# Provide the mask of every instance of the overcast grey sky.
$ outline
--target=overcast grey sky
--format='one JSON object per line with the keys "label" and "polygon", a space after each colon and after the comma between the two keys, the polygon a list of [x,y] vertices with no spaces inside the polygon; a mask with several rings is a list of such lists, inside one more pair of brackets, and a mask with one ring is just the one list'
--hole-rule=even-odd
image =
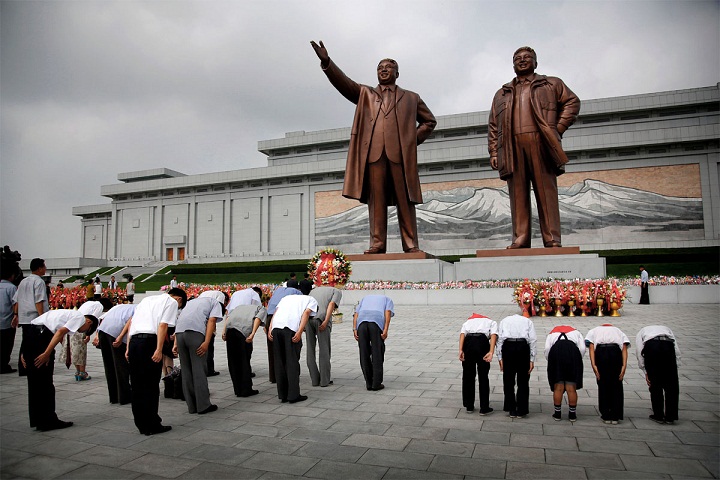
{"label": "overcast grey sky", "polygon": [[71,215],[72,206],[109,203],[110,199],[100,196],[100,186],[117,183],[117,173],[161,167],[191,174],[264,166],[267,159],[257,151],[257,141],[283,137],[285,132],[349,127],[355,107],[339,95],[327,82],[309,42],[323,40],[332,58],[356,81],[374,85],[377,61],[385,57],[396,58],[400,67],[399,85],[418,92],[436,115],[488,110],[494,92],[513,77],[511,56],[517,46],[532,45],[538,53],[539,73],[561,76],[582,100],[713,85],[720,81],[720,3],[716,1],[480,1],[474,0],[316,1],[4,1],[0,5],[0,242],[20,251],[24,257],[71,257],[80,255],[80,219]]}

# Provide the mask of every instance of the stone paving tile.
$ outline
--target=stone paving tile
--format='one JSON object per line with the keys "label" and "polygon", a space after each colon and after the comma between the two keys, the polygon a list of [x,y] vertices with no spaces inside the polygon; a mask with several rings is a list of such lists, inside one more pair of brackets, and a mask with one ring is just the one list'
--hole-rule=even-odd
{"label": "stone paving tile", "polygon": [[97,446],[68,457],[69,459],[110,467],[120,467],[146,454],[146,452],[142,452],[119,448],[115,448],[107,446]]}
{"label": "stone paving tile", "polygon": [[330,460],[343,463],[355,463],[367,450],[367,448],[343,445],[327,444],[309,443],[295,452],[296,455],[320,459]]}
{"label": "stone paving tile", "polygon": [[406,448],[406,451],[411,452],[450,456],[465,457],[471,457],[474,449],[474,444],[468,443],[441,441],[416,439],[412,439]]}
{"label": "stone paving tile", "polygon": [[566,466],[543,464],[536,464],[517,462],[508,462],[504,478],[511,479],[587,479],[585,469],[580,467]]}
{"label": "stone paving tile", "polygon": [[447,435],[448,429],[428,427],[426,426],[419,427],[399,425],[393,425],[383,434],[387,436],[396,436],[400,437],[424,439],[440,440],[444,440],[446,435]]}
{"label": "stone paving tile", "polygon": [[720,459],[720,451],[717,447],[700,445],[676,445],[664,443],[648,443],[649,448],[651,449],[655,456],[666,458],[680,458],[704,460],[708,460],[717,463]]}
{"label": "stone paving tile", "polygon": [[608,428],[607,433],[612,440],[626,440],[642,442],[653,441],[653,442],[680,443],[679,439],[672,431],[628,429],[621,430]]}
{"label": "stone paving tile", "polygon": [[33,456],[31,453],[13,449],[14,448],[9,448],[5,445],[2,445],[2,455],[0,455],[0,475],[6,467],[19,462]]}
{"label": "stone paving tile", "polygon": [[224,465],[211,462],[205,462],[189,470],[185,473],[175,478],[182,479],[193,479],[206,480],[211,479],[215,480],[234,479],[256,479],[266,473],[260,470],[255,470],[247,468],[239,468],[232,466]]}
{"label": "stone paving tile", "polygon": [[333,480],[340,478],[365,479],[382,479],[388,468],[376,466],[342,463],[325,460],[321,460],[305,474],[306,477]]}
{"label": "stone paving tile", "polygon": [[236,429],[232,432],[253,436],[261,436],[266,437],[281,438],[293,431],[296,427],[285,426],[263,425],[248,423]]}
{"label": "stone paving tile", "polygon": [[405,452],[401,452],[377,449],[370,448],[356,463],[387,467],[391,467],[424,471],[428,468],[434,457],[433,455]]}
{"label": "stone paving tile", "polygon": [[200,443],[180,440],[174,440],[167,437],[163,438],[161,434],[147,437],[141,442],[129,446],[128,449],[144,452],[168,456],[179,456],[201,445]]}
{"label": "stone paving tile", "polygon": [[305,444],[303,442],[287,440],[279,438],[266,437],[260,436],[253,436],[234,446],[238,448],[263,452],[282,454],[290,456],[297,450]]}
{"label": "stone paving tile", "polygon": [[618,455],[593,452],[576,452],[560,450],[545,449],[546,463],[550,465],[561,465],[586,467],[624,470],[625,468]]}
{"label": "stone paving tile", "polygon": [[699,478],[712,478],[710,471],[697,460],[670,458],[664,458],[628,455],[620,455],[621,459],[627,470],[632,471],[676,475],[682,475]]}
{"label": "stone paving tile", "polygon": [[390,450],[403,451],[410,441],[410,438],[396,437],[389,437],[377,435],[364,434],[360,433],[351,434],[351,435],[341,444],[369,448],[381,448]]}
{"label": "stone paving tile", "polygon": [[290,440],[298,440],[306,442],[312,442],[332,444],[341,445],[351,434],[308,428],[300,427],[289,434],[283,439]]}
{"label": "stone paving tile", "polygon": [[435,472],[428,472],[397,468],[390,468],[383,477],[383,480],[461,480],[464,478],[470,480],[470,477],[457,474],[447,474]]}
{"label": "stone paving tile", "polygon": [[279,455],[272,453],[260,452],[243,462],[242,466],[252,469],[290,475],[303,475],[311,469],[314,465],[318,463],[318,459],[288,455]]}
{"label": "stone paving tile", "polygon": [[184,437],[185,440],[196,444],[204,444],[230,446],[233,446],[249,438],[251,435],[228,431],[206,430],[200,430]]}
{"label": "stone paving tile", "polygon": [[509,445],[510,443],[511,434],[504,432],[490,432],[477,430],[463,429],[449,429],[447,434],[445,440],[451,442],[463,442],[483,444]]}
{"label": "stone paving tile", "polygon": [[521,458],[524,462],[533,463],[545,463],[545,451],[540,448],[519,447],[500,445],[479,445],[475,447],[472,457],[493,460],[497,460],[512,461]]}
{"label": "stone paving tile", "polygon": [[86,465],[85,463],[72,460],[67,460],[60,461],[56,458],[39,455],[34,455],[29,458],[3,468],[2,474],[3,478],[16,478],[39,479],[53,478],[73,471]]}
{"label": "stone paving tile", "polygon": [[518,447],[550,448],[559,449],[570,451],[577,451],[579,439],[572,436],[558,437],[560,436],[553,436],[531,435],[514,433],[510,435],[510,445]]}
{"label": "stone paving tile", "polygon": [[587,478],[591,480],[627,480],[632,480],[669,479],[678,477],[658,473],[642,472],[634,472],[602,469],[586,468]]}
{"label": "stone paving tile", "polygon": [[161,455],[149,453],[123,466],[123,468],[129,470],[144,474],[168,478],[175,478],[202,463],[200,461],[172,456]]}
{"label": "stone paving tile", "polygon": [[418,426],[426,424],[428,417],[424,417],[415,415],[407,415],[379,413],[370,418],[367,422],[374,422],[387,425],[390,424],[396,424],[410,426]]}
{"label": "stone paving tile", "polygon": [[91,435],[88,436],[83,440],[89,443],[119,448],[128,448],[149,438],[137,432],[131,433],[112,431],[98,431]]}
{"label": "stone paving tile", "polygon": [[390,425],[386,423],[376,423],[364,422],[344,421],[341,420],[336,422],[327,429],[330,431],[334,431],[346,433],[363,433],[377,435],[382,435],[389,429]]}
{"label": "stone paving tile", "polygon": [[538,435],[542,434],[543,430],[543,424],[535,424],[523,421],[522,419],[510,421],[493,421],[489,420],[484,420],[482,428],[483,431],[489,431],[513,433],[535,434]]}
{"label": "stone paving tile", "polygon": [[597,426],[580,426],[558,422],[553,424],[547,424],[543,425],[543,434],[546,436],[555,437],[559,436],[564,437],[571,437],[610,438],[608,431],[610,428],[603,427],[599,421]]}
{"label": "stone paving tile", "polygon": [[[674,434],[683,444],[698,445],[720,446],[720,436],[716,433],[705,433],[683,432],[674,432]],[[655,441],[654,437],[652,441]]]}
{"label": "stone paving tile", "polygon": [[[589,452],[594,452],[618,454],[641,455],[647,455],[652,456],[653,452],[645,443],[634,441],[630,441],[603,439],[579,438],[577,440],[580,451]],[[673,448],[677,446],[670,444],[661,444],[668,445]],[[557,448],[563,448],[558,446]]]}
{"label": "stone paving tile", "polygon": [[502,461],[491,461],[484,459],[464,458],[441,455],[437,455],[432,462],[428,470],[430,472],[435,472],[466,475],[483,478],[505,478],[506,462]]}
{"label": "stone paving tile", "polygon": [[134,479],[140,476],[140,473],[128,470],[100,465],[88,464],[58,477],[58,479],[78,480],[85,479],[91,480],[104,479]]}

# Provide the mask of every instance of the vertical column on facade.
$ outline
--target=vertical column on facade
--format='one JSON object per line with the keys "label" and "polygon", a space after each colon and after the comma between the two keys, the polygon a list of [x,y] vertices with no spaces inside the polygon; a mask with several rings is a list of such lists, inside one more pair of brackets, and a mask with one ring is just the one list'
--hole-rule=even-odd
{"label": "vertical column on facade", "polygon": [[228,255],[232,253],[230,244],[231,238],[231,193],[229,192],[225,195],[225,199],[223,201],[223,233],[222,254]]}
{"label": "vertical column on facade", "polygon": [[154,221],[153,228],[154,236],[153,259],[158,260],[163,260],[163,254],[162,241],[163,235],[164,215],[165,215],[163,206],[162,197],[157,200],[156,205],[153,209],[153,217]]}
{"label": "vertical column on facade", "polygon": [[269,193],[269,189],[264,189],[261,199],[261,205],[260,212],[261,210],[260,229],[261,229],[260,238],[261,253],[266,254],[270,252],[270,236],[272,232],[270,232],[270,224],[269,220],[270,204],[271,199]]}
{"label": "vertical column on facade", "polygon": [[189,197],[188,209],[189,208],[188,216],[187,241],[187,247],[186,256],[191,254],[193,255],[197,255],[196,248],[196,237],[197,233],[196,220],[197,214],[196,216],[197,204],[196,197],[194,194]]}
{"label": "vertical column on facade", "polygon": [[113,258],[119,258],[119,251],[118,249],[120,241],[121,229],[119,228],[117,204],[113,201],[111,204],[111,216],[107,221],[109,224],[105,232],[107,241],[107,245],[107,249],[102,256],[106,259]]}

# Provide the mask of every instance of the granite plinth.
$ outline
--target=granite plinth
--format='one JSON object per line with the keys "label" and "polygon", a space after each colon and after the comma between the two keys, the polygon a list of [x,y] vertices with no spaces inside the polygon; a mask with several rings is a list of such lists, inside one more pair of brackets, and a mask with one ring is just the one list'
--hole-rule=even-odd
{"label": "granite plinth", "polygon": [[524,252],[519,255],[507,255],[488,257],[463,258],[455,264],[455,277],[456,281],[471,280],[493,280],[531,278],[539,279],[544,278],[570,279],[579,278],[604,278],[606,274],[606,266],[605,259],[596,254],[553,254],[527,255],[523,253],[531,250],[552,251],[560,249],[520,249],[497,251],[495,252]]}
{"label": "granite plinth", "polygon": [[[454,271],[453,264],[435,258],[397,259],[393,260],[385,257],[417,255],[424,252],[409,254],[393,254],[349,256],[352,266],[351,280],[355,282],[368,281],[398,281],[421,282],[440,282],[454,279]],[[381,257],[385,259],[372,260],[366,257]],[[362,257],[360,262],[352,257]]]}

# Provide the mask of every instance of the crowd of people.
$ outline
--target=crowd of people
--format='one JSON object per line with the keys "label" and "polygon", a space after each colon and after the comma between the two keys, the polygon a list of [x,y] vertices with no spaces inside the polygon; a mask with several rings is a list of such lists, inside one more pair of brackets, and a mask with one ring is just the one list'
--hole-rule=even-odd
{"label": "crowd of people", "polygon": [[[75,365],[77,381],[91,378],[85,370],[87,344],[97,329],[93,344],[101,350],[110,404],[131,405],[135,425],[141,434],[153,435],[169,431],[159,414],[160,379],[172,369],[174,357],[179,358],[183,396],[190,414],[207,414],[219,409],[211,401],[207,377],[215,375],[213,348],[217,326],[223,322],[222,337],[227,349],[228,368],[236,397],[249,397],[259,393],[253,386],[252,352],[256,334],[262,326],[268,346],[269,381],[276,385],[278,399],[283,403],[295,404],[309,398],[300,391],[301,356],[305,332],[307,366],[313,386],[332,386],[331,355],[332,314],[342,301],[342,290],[328,286],[314,286],[305,279],[299,283],[293,274],[284,285],[275,288],[265,305],[261,288],[253,287],[229,293],[211,289],[190,300],[174,276],[172,286],[161,294],[146,297],[136,305],[129,303],[114,305],[103,296],[84,302],[79,309],[49,309],[44,260],[32,259],[31,273],[16,286],[12,283],[18,270],[4,264],[0,286],[0,347],[2,351],[0,373],[27,375],[30,425],[42,432],[72,426],[56,416],[53,378],[55,347],[62,344],[60,361]],[[534,368],[537,338],[532,320],[520,315],[510,315],[499,322],[475,313],[461,326],[458,357],[462,364],[462,403],[468,413],[475,412],[475,381],[478,377],[480,416],[492,413],[488,375],[495,356],[503,373],[504,409],[511,418],[523,418],[529,414],[529,377]],[[562,420],[562,400],[566,395],[570,422],[577,420],[578,390],[583,388],[583,358],[588,351],[598,386],[598,406],[603,422],[614,425],[623,420],[623,378],[627,367],[629,339],[620,329],[608,323],[589,330],[585,336],[572,326],[558,325],[546,336],[547,380],[553,396],[553,419]],[[652,325],[637,332],[635,353],[640,367],[646,374],[653,411],[651,419],[662,424],[677,421],[679,392],[677,368],[680,358],[675,336],[668,327]],[[369,293],[356,305],[352,323],[353,335],[358,344],[360,365],[368,392],[382,390],[385,343],[395,309],[391,297]],[[23,328],[19,350],[18,371],[9,365],[16,326]]]}

